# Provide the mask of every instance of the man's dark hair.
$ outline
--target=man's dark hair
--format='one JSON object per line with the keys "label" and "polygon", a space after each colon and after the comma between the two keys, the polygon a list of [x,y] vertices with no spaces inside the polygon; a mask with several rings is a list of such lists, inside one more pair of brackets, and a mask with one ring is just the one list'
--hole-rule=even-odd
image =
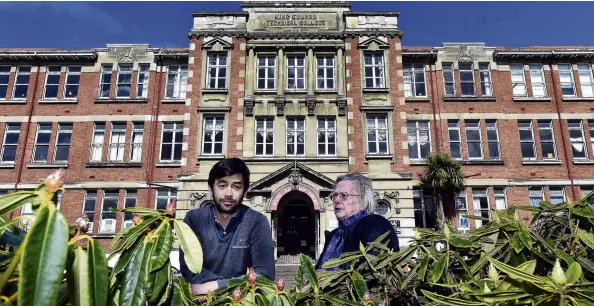
{"label": "man's dark hair", "polygon": [[215,180],[219,179],[223,177],[237,174],[241,174],[243,178],[243,188],[245,193],[249,187],[250,181],[250,170],[242,159],[238,158],[227,158],[229,159],[224,159],[216,163],[210,171],[209,173],[208,184],[211,190],[213,190]]}

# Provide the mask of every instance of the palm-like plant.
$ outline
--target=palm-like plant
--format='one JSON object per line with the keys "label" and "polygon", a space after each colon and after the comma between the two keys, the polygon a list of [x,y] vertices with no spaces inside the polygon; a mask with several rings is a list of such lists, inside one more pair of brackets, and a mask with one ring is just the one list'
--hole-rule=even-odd
{"label": "palm-like plant", "polygon": [[462,169],[462,165],[458,162],[454,160],[448,155],[444,153],[436,153],[427,157],[423,175],[421,181],[423,187],[432,189],[437,203],[436,211],[438,220],[437,225],[437,230],[440,231],[444,228],[446,219],[451,220],[455,214],[455,196],[465,188],[465,178]]}

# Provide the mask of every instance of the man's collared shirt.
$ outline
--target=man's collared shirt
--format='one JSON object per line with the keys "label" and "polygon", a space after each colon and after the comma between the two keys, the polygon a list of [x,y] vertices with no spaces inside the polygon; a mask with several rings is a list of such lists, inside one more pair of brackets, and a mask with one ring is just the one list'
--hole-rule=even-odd
{"label": "man's collared shirt", "polygon": [[210,206],[211,214],[212,214],[219,239],[224,239],[227,235],[232,234],[235,232],[241,222],[244,212],[245,214],[245,210],[241,205],[240,207],[235,215],[230,219],[228,224],[226,228],[223,228],[218,219],[215,211],[216,209],[215,204]]}

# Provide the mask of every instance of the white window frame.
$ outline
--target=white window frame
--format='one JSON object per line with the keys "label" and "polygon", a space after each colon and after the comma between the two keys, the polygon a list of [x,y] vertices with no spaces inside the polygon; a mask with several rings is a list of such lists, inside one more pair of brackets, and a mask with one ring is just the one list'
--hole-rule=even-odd
{"label": "white window frame", "polygon": [[[265,54],[258,54],[256,57],[256,81],[255,79],[256,84],[255,88],[258,90],[269,90],[271,91],[276,89],[276,69],[277,55],[268,53],[269,54],[263,53]],[[259,83],[260,79],[264,79],[264,86],[260,88]],[[264,65],[260,66],[260,61],[261,57],[265,59]],[[272,79],[272,87],[268,87],[268,81]],[[264,73],[264,77],[260,75],[260,69],[263,69]],[[272,71],[272,76],[269,75],[269,71]],[[272,64],[270,63],[270,59],[272,59]]]}
{"label": "white window frame", "polygon": [[549,190],[550,202],[553,204],[557,204],[554,200],[553,202],[553,198],[561,198],[561,202],[558,203],[562,203],[566,201],[565,188],[562,186],[549,186]]}
{"label": "white window frame", "polygon": [[[116,86],[116,98],[131,98],[132,90],[132,88],[133,66],[128,64],[124,65],[119,65],[118,68]],[[128,95],[120,95],[120,90],[121,86],[123,88],[127,87],[129,88]],[[129,82],[124,82],[124,80],[122,80],[123,76],[129,76]]]}
{"label": "white window frame", "polygon": [[[13,88],[12,97],[13,100],[26,100],[28,93],[29,86],[32,67],[30,66],[19,66],[18,65],[17,70],[15,77]],[[22,86],[27,88],[25,97],[15,97],[17,85],[18,86]],[[23,75],[27,75],[27,82],[22,84],[18,83],[18,78]],[[26,71],[21,71],[24,70]]]}
{"label": "white window frame", "polygon": [[[183,138],[184,122],[162,122],[161,142],[161,147],[159,156],[160,162],[165,163],[177,163],[181,162],[183,152],[180,152],[180,160],[175,160],[175,147],[179,145],[180,151],[183,151]],[[171,157],[168,159],[163,159],[163,148],[168,145],[171,146]],[[164,134],[167,130],[172,132],[172,138],[171,143],[163,143]],[[182,139],[181,143],[177,143],[175,140],[177,133],[182,133]],[[173,124],[173,127],[170,129],[166,129],[165,126],[167,124]]]}
{"label": "white window frame", "polygon": [[[473,210],[475,216],[484,217],[482,213],[487,212],[487,218],[490,219],[490,213],[489,192],[489,188],[485,187],[472,187]],[[482,220],[475,220],[475,227],[478,228],[484,225]],[[480,203],[480,199],[484,199],[482,198],[486,199],[486,207],[481,207]],[[478,208],[475,201],[477,198],[479,203]]]}
{"label": "white window frame", "polygon": [[[173,99],[185,99],[187,91],[188,65],[169,65],[167,69],[166,92],[166,98]],[[169,76],[175,75],[173,82],[169,82]]]}
{"label": "white window frame", "polygon": [[[444,95],[447,96],[455,96],[456,94],[455,77],[454,71],[454,67],[453,63],[442,63],[442,72],[444,84]],[[448,93],[447,86],[447,85],[451,85],[452,87],[452,93]]]}
{"label": "white window frame", "polygon": [[[578,76],[580,81],[580,85],[582,94],[582,97],[594,97],[594,80],[592,74],[592,68],[590,64],[586,63],[581,63],[577,65],[578,67]],[[588,95],[584,94],[584,88],[589,88],[590,93]]]}
{"label": "white window frame", "polygon": [[[428,134],[429,149],[428,156],[432,151],[432,143],[431,134],[430,121],[426,120],[408,120],[407,123],[407,134],[409,150],[410,150],[411,144],[410,137],[411,129],[414,129],[415,137],[415,141],[418,158],[411,158],[409,153],[410,160],[420,161],[425,160],[427,156],[423,157],[421,153],[420,136],[420,130],[427,130]],[[427,123],[427,128],[421,128],[419,123]],[[413,127],[409,127],[409,123],[414,122],[415,126]]]}
{"label": "white window frame", "polygon": [[[476,96],[476,88],[475,84],[476,80],[475,79],[474,72],[473,63],[460,63],[458,64],[459,68],[460,79],[461,95],[464,96]],[[463,88],[464,83],[465,84],[472,84],[472,94],[465,94]],[[463,73],[469,73],[472,77],[472,82],[468,81],[463,81],[462,76]],[[467,66],[471,68],[469,69],[462,69],[463,65],[464,67]]]}
{"label": "white window frame", "polygon": [[150,75],[150,64],[146,63],[143,63],[138,65],[137,81],[136,88],[136,97],[139,98],[148,98],[148,94]]}
{"label": "white window frame", "polygon": [[[35,141],[34,148],[32,156],[32,162],[35,163],[48,163],[49,161],[49,149],[51,141],[51,136],[53,132],[53,124],[51,123],[45,123],[41,122],[37,124],[36,139]],[[47,146],[47,150],[46,154],[45,159],[41,160],[37,160],[37,148],[40,146]],[[40,144],[39,142],[39,138],[40,134],[49,134],[49,138],[47,143]],[[49,126],[49,130],[45,129],[41,129],[43,125],[45,127]]]}
{"label": "white window frame", "polygon": [[[389,121],[388,114],[366,114],[366,144],[367,154],[372,155],[389,155],[391,151],[390,148],[390,144]],[[372,152],[370,148],[370,144],[375,144],[376,151]],[[385,143],[385,152],[380,150],[380,144]],[[375,135],[375,140],[370,140],[369,138],[370,132]],[[380,135],[382,132],[385,133],[385,140],[380,140]],[[380,123],[384,122],[384,127],[380,127]],[[370,120],[373,124],[373,127],[370,127]]]}
{"label": "white window frame", "polygon": [[[532,92],[532,96],[535,97],[546,97],[547,95],[547,89],[545,76],[543,66],[542,64],[529,64],[529,71],[531,79]],[[535,89],[537,84],[542,86],[543,93],[540,95],[535,94]],[[540,77],[542,80],[542,82],[535,82],[536,76]]]}
{"label": "white window frame", "polygon": [[[363,65],[364,73],[363,82],[364,88],[386,88],[386,74],[385,55],[383,51],[363,51]],[[366,68],[371,68],[371,76],[368,76],[366,72]],[[372,79],[372,86],[367,86],[367,79]],[[372,61],[368,64],[366,63],[366,59],[369,55]],[[376,75],[376,68],[380,68],[380,75]],[[375,82],[379,80],[380,84],[378,86]]]}
{"label": "white window frame", "polygon": [[[336,89],[336,80],[335,57],[333,54],[325,54],[321,53],[316,55],[316,89],[321,90],[332,90]],[[332,87],[327,86],[329,80],[332,80]],[[328,76],[330,70],[332,74],[332,78]],[[332,65],[327,64],[331,59]],[[323,71],[321,78],[320,77],[320,71]],[[322,81],[323,86],[318,86],[320,85],[320,81]],[[320,66],[320,58],[322,63]]]}
{"label": "white window frame", "polygon": [[[71,123],[58,123],[58,129],[54,147],[54,155],[53,157],[54,163],[63,163],[67,164],[69,159],[69,155],[68,153],[68,158],[65,160],[57,160],[57,152],[59,147],[68,147],[68,152],[69,152],[72,141],[73,128],[73,124]],[[60,144],[60,135],[62,135],[63,134],[70,134],[69,142],[66,144]],[[66,129],[69,125],[70,129]]]}
{"label": "white window frame", "polygon": [[481,84],[481,95],[484,96],[490,96],[488,97],[494,96],[492,82],[490,63],[479,63],[479,76]]}
{"label": "white window frame", "polygon": [[[90,151],[90,162],[102,162],[102,155],[103,147],[105,140],[105,122],[94,122],[94,126]],[[101,140],[99,142],[98,137],[101,136]],[[99,128],[98,125],[102,125],[102,128]],[[94,152],[98,152],[96,157]]]}
{"label": "white window frame", "polygon": [[[544,201],[544,188],[541,186],[532,186],[528,188],[529,198],[530,205],[534,207],[539,207],[535,204],[538,204],[543,201]],[[533,199],[539,199],[538,203],[533,203]]]}
{"label": "white window frame", "polygon": [[[538,120],[537,122],[541,147],[541,151],[543,158],[543,160],[556,160],[557,158],[556,143],[554,132],[553,121],[551,120]],[[552,143],[553,145],[554,156],[552,157],[544,156],[543,143]],[[541,131],[545,131],[546,130],[550,130],[552,139],[543,142],[543,138],[541,134]]]}
{"label": "white window frame", "polygon": [[[101,98],[105,99],[109,99],[111,91],[111,83],[113,75],[112,76],[113,69],[113,65],[109,64],[110,65],[102,65],[101,67],[101,71],[98,97]],[[109,82],[104,82],[106,77],[109,77]],[[107,90],[107,92],[103,91],[104,86]]]}
{"label": "white window frame", "polygon": [[[101,214],[100,218],[101,222],[100,224],[99,233],[116,233],[116,226],[117,214],[116,212],[112,212],[106,209],[105,204],[106,206],[106,200],[115,200],[115,209],[117,209],[119,204],[119,189],[103,189],[102,199]],[[113,214],[115,218],[105,218],[103,214]],[[113,225],[110,229],[106,227],[107,221],[111,221]],[[107,192],[113,192],[113,191],[117,192],[115,196],[107,196]]]}
{"label": "white window frame", "polygon": [[[318,156],[337,156],[336,138],[337,140],[336,125],[336,117],[317,117],[318,147]],[[328,137],[329,133],[334,133],[334,141],[330,142]],[[321,154],[319,149],[320,145],[324,146],[326,154]],[[329,147],[332,143],[334,145],[334,149],[332,154],[328,153],[329,151]],[[324,136],[324,142],[320,144],[320,140],[319,138],[321,132]],[[332,126],[330,126],[329,122],[333,122]],[[320,127],[320,123],[323,123],[323,127]]]}
{"label": "white window frame", "polygon": [[[495,201],[496,209],[500,210],[504,210],[508,208],[507,198],[506,193],[506,187],[495,187],[493,188],[494,192],[494,197]],[[502,206],[498,204],[498,199],[503,201],[503,207],[500,207]]]}
{"label": "white window frame", "polygon": [[[94,189],[92,190],[85,190],[85,191],[82,208],[82,212],[83,216],[86,213],[89,218],[89,226],[88,231],[89,233],[93,233],[93,226],[95,219],[95,210],[97,203],[97,198],[98,190]],[[94,201],[93,210],[86,210],[86,205],[88,200]],[[94,195],[89,195],[89,193],[94,193]]]}
{"label": "white window frame", "polygon": [[133,126],[132,135],[130,143],[130,158],[129,156],[131,162],[142,162],[142,150],[144,134],[144,122],[133,122],[132,124]]}
{"label": "white window frame", "polygon": [[[74,100],[78,98],[78,95],[80,87],[80,79],[82,68],[81,66],[67,66],[66,71],[66,77],[64,83],[63,94],[63,98],[69,100]],[[68,91],[69,87],[76,87],[76,95],[72,96],[68,96]],[[70,77],[74,77],[72,76],[78,76],[78,82],[72,82],[70,81]]]}
{"label": "white window frame", "polygon": [[[588,158],[588,155],[586,143],[583,131],[583,124],[582,120],[569,120],[567,121],[569,136],[569,138],[572,151],[572,156],[574,160],[576,159],[580,160]],[[584,156],[576,157],[575,150],[575,145],[582,145],[583,151]],[[580,135],[581,140],[577,139],[571,137],[572,131],[578,131]]]}
{"label": "white window frame", "polygon": [[[527,97],[527,89],[525,73],[524,69],[524,65],[519,63],[511,63],[510,66],[510,72],[512,84],[512,95],[515,97]],[[518,88],[523,88],[523,91],[516,92],[516,86],[522,86]],[[521,80],[518,79],[514,81],[514,76],[517,78],[521,76]]]}
{"label": "white window frame", "polygon": [[[453,120],[448,120],[448,135],[450,146],[450,156],[454,159],[460,160],[463,159],[462,150],[461,138],[460,127],[460,120],[455,119]],[[458,144],[458,157],[454,156],[454,154],[452,148],[452,144]],[[452,135],[456,135],[458,139],[459,140],[452,140]]]}
{"label": "white window frame", "polygon": [[[470,119],[472,120],[465,120],[465,130],[468,153],[468,156],[469,160],[481,160],[484,158],[483,153],[482,139],[481,130],[481,124],[480,120],[476,119],[478,120]],[[472,143],[478,143],[479,145],[479,150],[480,156],[471,157],[470,154],[470,144]],[[468,135],[470,131],[478,132],[479,139],[477,140],[471,140],[468,136]],[[476,126],[473,125],[476,123]]]}
{"label": "white window frame", "polygon": [[[523,143],[531,143],[532,145],[533,150],[534,154],[532,157],[524,157],[522,153],[522,159],[525,160],[534,160],[537,158],[537,154],[535,141],[533,128],[533,124],[532,120],[518,120],[518,130],[520,142],[520,146]],[[522,141],[520,131],[522,130],[527,131],[529,130],[531,135],[531,140],[523,140]],[[520,123],[529,123],[529,127],[520,127]]]}
{"label": "white window frame", "polygon": [[[572,64],[568,64],[562,63],[564,64],[558,64],[559,80],[563,97],[574,97],[578,94],[577,93],[575,86],[575,82],[573,73],[573,69]],[[563,88],[569,88],[570,85],[573,92],[572,94],[563,94]],[[561,76],[563,74],[567,74],[569,77],[570,82],[563,82]]]}
{"label": "white window frame", "polygon": [[[62,67],[53,65],[51,66],[47,66],[46,69],[44,91],[44,99],[49,100],[57,100],[59,95],[61,72]],[[48,86],[52,86],[56,88],[56,93],[55,97],[49,97],[47,96]],[[49,84],[48,82],[50,78],[50,76],[58,76],[57,83],[55,83]]]}
{"label": "white window frame", "polygon": [[[165,209],[169,203],[174,200],[177,201],[177,191],[176,189],[168,188],[159,188],[154,192],[156,192],[155,201],[155,209]],[[158,203],[159,199],[166,199],[165,203],[165,207],[161,208],[158,207]],[[160,190],[162,192],[166,191],[167,192],[166,196],[160,195],[159,194]]]}
{"label": "white window frame", "polygon": [[[304,156],[306,148],[305,147],[306,141],[305,139],[306,135],[305,118],[301,117],[289,117],[286,121],[286,131],[287,135],[286,140],[286,156]],[[299,145],[303,145],[303,153],[299,154],[298,149]],[[289,135],[292,134],[294,141],[293,143],[289,143]],[[303,136],[303,141],[299,142],[298,136],[301,132]],[[294,153],[290,155],[289,150],[291,146]],[[302,122],[302,128],[299,128],[299,122]]]}
{"label": "white window frame", "polygon": [[[0,158],[0,164],[14,164],[17,156],[17,150],[20,137],[20,135],[21,123],[7,123],[5,127],[5,132],[3,136],[2,149],[1,147]],[[10,161],[6,161],[4,160],[5,156],[5,152],[7,147],[14,147],[15,154],[14,159],[15,160]],[[10,134],[18,134],[16,143],[12,144],[14,143],[7,144],[7,136]],[[15,128],[18,126],[18,129]]]}
{"label": "white window frame", "polygon": [[[207,52],[207,75],[205,87],[209,89],[227,89],[227,79],[228,71],[227,67],[228,59],[228,52]],[[214,59],[214,64],[210,62],[213,57]],[[211,83],[214,79],[214,84]],[[214,76],[212,73],[214,70]],[[221,80],[222,82],[222,88],[221,85]],[[225,74],[222,76],[220,75]]]}
{"label": "white window frame", "polygon": [[[468,232],[470,229],[470,220],[466,217],[462,216],[464,215],[468,215],[468,207],[467,194],[466,189],[463,189],[456,197],[456,209],[458,216],[458,230],[464,232]],[[463,206],[461,201],[459,200],[463,200]],[[466,226],[462,226],[464,222]]]}
{"label": "white window frame", "polygon": [[5,80],[6,78],[6,83],[0,83],[0,88],[4,87],[5,89],[5,94],[2,96],[0,96],[0,100],[5,100],[8,93],[8,86],[10,81],[11,67],[11,66],[4,65],[0,65],[0,76],[4,76]]}
{"label": "white window frame", "polygon": [[592,153],[594,156],[594,120],[590,119],[587,124],[588,124],[589,133],[590,137],[590,141],[591,145]]}
{"label": "white window frame", "polygon": [[[299,91],[307,89],[307,84],[308,78],[307,69],[308,65],[307,60],[307,55],[300,53],[290,53],[286,55],[285,62],[285,68],[286,76],[285,89],[291,91]],[[290,79],[289,72],[292,69],[294,69],[294,78],[293,76],[294,87],[290,87],[289,84]],[[300,69],[303,73],[303,78],[299,78],[298,75]],[[303,87],[298,87],[298,83],[301,79],[303,82]],[[290,58],[294,60],[294,65],[290,66],[289,62]],[[303,59],[303,65],[298,65],[298,60]]]}
{"label": "white window frame", "polygon": [[[405,97],[427,97],[427,89],[425,68],[425,64],[421,63],[410,63],[408,64],[404,64],[404,89]],[[417,95],[417,87],[423,86],[424,95]],[[422,81],[418,80],[416,76],[418,71],[422,72],[423,77]]]}
{"label": "white window frame", "polygon": [[[255,155],[258,156],[270,156],[274,155],[274,126],[275,122],[273,117],[258,117],[255,121],[256,128],[255,129],[255,142],[256,146]],[[267,142],[267,138],[266,136],[270,133],[272,136],[272,147],[271,152],[266,152],[266,146],[271,144]],[[258,132],[264,132],[263,140],[264,141],[260,143],[256,141]],[[262,145],[262,153],[258,155],[258,151],[257,149],[258,145]],[[258,121],[263,121],[263,128],[258,128]]]}
{"label": "white window frame", "polygon": [[[224,150],[225,138],[225,116],[221,114],[219,115],[205,115],[203,122],[202,145],[202,155],[223,155]],[[220,141],[216,141],[216,133],[222,133],[222,138]],[[216,152],[215,148],[216,144],[220,144],[220,152]],[[207,152],[206,145],[208,142],[211,146],[211,150]],[[207,132],[210,132],[211,138],[207,140]],[[210,120],[211,122],[211,128],[208,127]],[[218,127],[216,126],[221,122],[223,124]]]}
{"label": "white window frame", "polygon": [[[125,192],[124,204],[124,208],[135,207],[136,207],[137,203],[137,197],[138,195],[137,190],[132,190],[126,189]],[[133,221],[132,220],[132,213],[122,213],[122,229],[124,229],[133,225],[134,225]],[[132,201],[134,205],[129,205],[129,203],[132,203]],[[128,214],[129,218],[126,217],[126,214]]]}
{"label": "white window frame", "polygon": [[[487,141],[488,147],[487,147],[490,161],[491,160],[500,160],[501,158],[501,149],[498,132],[498,121],[495,119],[486,119],[485,121],[487,137]],[[498,155],[496,156],[492,156],[492,154],[490,146],[491,143],[496,143],[497,147],[497,151]],[[489,136],[489,131],[494,131],[494,135],[495,139]]]}
{"label": "white window frame", "polygon": [[[124,155],[126,139],[127,122],[111,122],[110,135],[109,139],[108,160],[110,162],[124,162]],[[120,127],[121,128],[116,128],[116,125]],[[123,125],[123,130],[121,127]]]}

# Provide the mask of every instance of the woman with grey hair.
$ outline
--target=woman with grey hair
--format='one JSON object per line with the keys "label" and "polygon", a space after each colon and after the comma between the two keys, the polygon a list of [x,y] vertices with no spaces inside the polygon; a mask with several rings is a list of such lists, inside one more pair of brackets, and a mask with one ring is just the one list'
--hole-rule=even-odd
{"label": "woman with grey hair", "polygon": [[[349,173],[338,177],[336,184],[330,197],[333,203],[334,211],[339,223],[339,227],[330,232],[326,232],[326,239],[323,251],[317,264],[315,269],[320,269],[324,262],[334,258],[338,258],[342,253],[355,251],[359,250],[360,242],[365,245],[374,241],[380,236],[388,232],[390,232],[383,242],[388,242],[387,247],[397,251],[399,250],[398,239],[393,227],[387,219],[373,213],[375,205],[374,193],[371,179],[360,173]],[[345,263],[341,268],[348,268]],[[337,268],[330,268],[326,270],[333,270]]]}

